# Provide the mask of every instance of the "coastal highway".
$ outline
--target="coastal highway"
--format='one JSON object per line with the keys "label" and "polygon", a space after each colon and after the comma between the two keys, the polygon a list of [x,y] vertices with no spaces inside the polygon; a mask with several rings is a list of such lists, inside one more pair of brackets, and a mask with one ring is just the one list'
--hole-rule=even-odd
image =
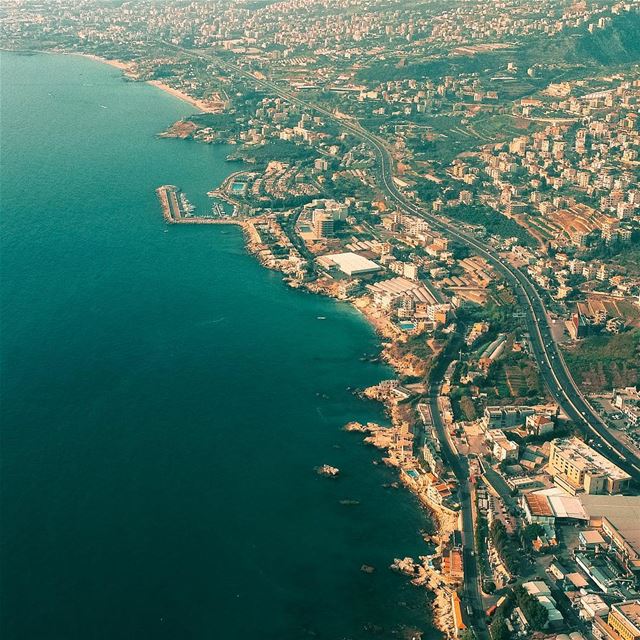
{"label": "coastal highway", "polygon": [[[270,81],[257,77],[252,73],[209,52],[190,50],[164,43],[168,46],[189,56],[208,59],[225,69],[244,77],[263,89],[307,110],[321,114],[372,147],[378,158],[377,181],[388,197],[401,211],[421,217],[431,225],[433,229],[466,246],[489,263],[505,280],[513,290],[524,313],[533,353],[541,375],[552,396],[570,419],[592,434],[598,446],[606,448],[608,457],[625,470],[637,481],[640,477],[640,459],[612,435],[607,426],[591,406],[575,382],[551,334],[548,315],[541,297],[533,284],[523,272],[514,266],[493,247],[464,231],[450,220],[436,215],[410,199],[399,190],[393,178],[393,158],[384,141],[360,126],[358,122],[300,98],[290,90]],[[461,525],[464,545],[465,597],[478,617],[472,623],[479,640],[488,638],[479,583],[477,561],[474,551],[474,526],[469,484],[469,469],[467,459],[456,454],[450,445],[440,413],[437,400],[441,384],[440,380],[430,385],[429,399],[434,423],[442,443],[444,453],[459,482],[461,507]]]}
{"label": "coastal highway", "polygon": [[[336,114],[329,110],[300,98],[295,93],[272,82],[254,76],[251,72],[213,56],[208,56],[223,67],[250,80],[260,87],[306,110],[318,112],[358,138],[370,144],[376,153],[379,163],[377,174],[378,183],[392,203],[405,212],[422,218],[430,224],[433,229],[468,247],[494,267],[512,288],[524,313],[534,356],[541,375],[552,396],[569,418],[589,433],[610,459],[630,474],[635,481],[640,481],[640,458],[627,447],[613,436],[607,425],[590,404],[574,380],[552,336],[547,312],[542,299],[536,288],[524,272],[514,266],[491,245],[469,234],[449,219],[435,215],[423,206],[411,200],[399,190],[393,178],[393,159],[384,141],[362,127],[352,118]],[[185,53],[197,56],[208,55],[181,49]]]}

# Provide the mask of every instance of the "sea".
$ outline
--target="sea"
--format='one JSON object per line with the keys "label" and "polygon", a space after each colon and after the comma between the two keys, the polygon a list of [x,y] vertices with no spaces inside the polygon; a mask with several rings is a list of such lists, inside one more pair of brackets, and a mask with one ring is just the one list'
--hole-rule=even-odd
{"label": "sea", "polygon": [[[4,640],[361,639],[414,637],[408,630],[419,628],[427,639],[438,638],[429,623],[427,594],[388,568],[394,558],[427,553],[421,532],[430,522],[411,493],[389,487],[396,477],[359,435],[341,430],[346,421],[385,420],[379,406],[360,399],[352,392],[392,376],[386,366],[361,359],[380,350],[373,330],[352,306],[291,289],[245,251],[241,230],[230,226],[167,226],[154,190],[164,183],[178,185],[201,212],[212,205],[206,194],[239,166],[224,161],[231,148],[156,137],[169,125],[194,111],[190,106],[148,84],[126,81],[119,70],[79,56],[0,53],[1,120],[0,371],[0,635]],[[320,477],[313,469],[325,463],[340,468],[338,479]]]}

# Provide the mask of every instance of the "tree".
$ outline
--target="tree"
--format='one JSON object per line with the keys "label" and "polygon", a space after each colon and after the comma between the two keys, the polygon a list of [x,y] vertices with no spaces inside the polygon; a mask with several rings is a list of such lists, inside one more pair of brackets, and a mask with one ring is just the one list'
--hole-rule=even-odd
{"label": "tree", "polygon": [[492,640],[510,640],[510,634],[504,618],[501,614],[498,614],[494,620],[490,627],[490,635]]}
{"label": "tree", "polygon": [[534,523],[526,526],[521,532],[521,538],[524,546],[530,545],[536,538],[544,533],[544,527],[536,523]]}
{"label": "tree", "polygon": [[544,629],[548,621],[548,612],[540,602],[533,596],[528,593],[522,586],[518,586],[514,591],[515,598],[517,603],[527,620],[533,630],[540,630]]}
{"label": "tree", "polygon": [[503,522],[496,519],[491,523],[490,532],[491,540],[508,571],[513,574],[517,574],[521,568],[522,556],[521,551],[514,536],[509,535]]}

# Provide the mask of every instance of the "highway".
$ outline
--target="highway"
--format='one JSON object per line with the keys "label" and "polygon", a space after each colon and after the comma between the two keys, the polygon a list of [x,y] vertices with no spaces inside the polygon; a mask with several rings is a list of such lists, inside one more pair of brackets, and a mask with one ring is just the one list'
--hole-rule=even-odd
{"label": "highway", "polygon": [[458,229],[455,224],[436,216],[413,203],[407,197],[400,193],[393,180],[392,171],[392,160],[388,151],[376,137],[367,135],[367,139],[375,146],[381,159],[380,179],[389,197],[404,210],[425,219],[434,229],[467,246],[494,267],[512,288],[525,315],[526,322],[535,358],[542,377],[552,396],[571,420],[591,433],[607,450],[608,457],[625,470],[637,481],[640,477],[640,459],[612,435],[609,429],[581,392],[571,374],[552,336],[547,313],[542,299],[534,285],[522,271],[512,265],[491,246]]}

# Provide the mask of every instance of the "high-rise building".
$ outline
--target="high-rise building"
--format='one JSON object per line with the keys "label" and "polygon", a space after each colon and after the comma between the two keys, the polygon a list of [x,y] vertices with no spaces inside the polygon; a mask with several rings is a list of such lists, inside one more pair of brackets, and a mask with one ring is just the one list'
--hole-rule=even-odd
{"label": "high-rise building", "polygon": [[314,224],[314,235],[316,239],[327,238],[333,236],[334,230],[334,221],[332,216],[330,213],[318,212],[314,214],[313,222]]}

